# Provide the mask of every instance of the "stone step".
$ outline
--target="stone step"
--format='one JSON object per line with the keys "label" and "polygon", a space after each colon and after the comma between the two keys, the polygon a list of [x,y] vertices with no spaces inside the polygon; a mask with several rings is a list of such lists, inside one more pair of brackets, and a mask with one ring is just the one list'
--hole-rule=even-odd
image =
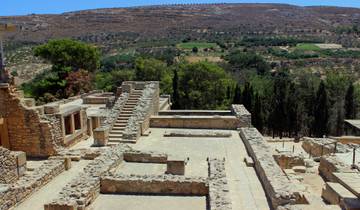
{"label": "stone step", "polygon": [[117,118],[116,123],[126,123],[127,124],[128,119],[118,119]]}
{"label": "stone step", "polygon": [[119,113],[122,114],[132,114],[134,112],[132,111],[123,110]]}
{"label": "stone step", "polygon": [[123,120],[128,121],[129,117],[125,116],[120,116],[116,119],[119,120]]}
{"label": "stone step", "polygon": [[129,117],[134,113],[120,113],[118,118],[121,117]]}
{"label": "stone step", "polygon": [[110,134],[109,136],[109,140],[114,139],[122,139],[122,133],[121,135],[119,134]]}
{"label": "stone step", "polygon": [[121,130],[112,130],[109,135],[113,134],[114,135],[122,135],[123,133],[123,131]]}
{"label": "stone step", "polygon": [[112,131],[124,131],[125,129],[125,127],[113,127]]}
{"label": "stone step", "polygon": [[127,123],[116,123],[115,122],[114,127],[126,127]]}
{"label": "stone step", "polygon": [[114,139],[110,140],[109,138],[109,142],[112,143],[125,143],[134,144],[137,142],[134,140],[130,140],[118,139]]}

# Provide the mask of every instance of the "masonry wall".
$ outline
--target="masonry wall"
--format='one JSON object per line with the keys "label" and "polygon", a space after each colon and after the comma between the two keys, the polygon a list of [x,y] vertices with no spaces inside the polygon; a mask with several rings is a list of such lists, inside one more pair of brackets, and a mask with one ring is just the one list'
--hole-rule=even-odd
{"label": "masonry wall", "polygon": [[0,118],[5,118],[7,123],[8,135],[11,150],[20,151],[24,151],[28,156],[37,157],[44,157],[52,155],[56,153],[55,149],[56,139],[60,136],[55,133],[57,125],[46,119],[42,119],[35,108],[27,107],[23,104],[20,98],[16,94],[15,90],[8,86],[2,86],[0,89]]}

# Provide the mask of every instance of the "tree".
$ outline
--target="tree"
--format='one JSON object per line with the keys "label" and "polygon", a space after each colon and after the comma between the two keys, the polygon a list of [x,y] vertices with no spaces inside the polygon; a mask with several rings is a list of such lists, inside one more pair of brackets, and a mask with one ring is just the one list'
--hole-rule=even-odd
{"label": "tree", "polygon": [[147,59],[143,58],[138,58],[135,62],[135,79],[139,81],[160,81],[160,86],[163,94],[164,93],[171,94],[172,90],[172,76],[170,70],[167,66],[165,62],[152,58]]}
{"label": "tree", "polygon": [[226,88],[223,87],[233,86],[233,81],[225,71],[225,70],[215,64],[204,61],[205,62],[191,63],[192,64],[184,63],[180,63],[178,72],[179,78],[179,86],[180,104],[182,109],[224,109],[229,107],[229,101],[226,97]]}
{"label": "tree", "polygon": [[345,100],[345,108],[344,106],[345,112],[345,118],[348,119],[355,119],[356,117],[356,109],[354,97],[354,85],[351,83],[348,88],[346,93]]}
{"label": "tree", "polygon": [[82,94],[88,92],[92,89],[91,78],[91,77],[88,71],[82,70],[81,70],[74,72],[70,72],[67,78],[66,77],[67,85],[65,91],[67,96],[74,96],[80,94]]}
{"label": "tree", "polygon": [[252,112],[252,124],[262,133],[264,129],[264,116],[261,98],[260,98],[258,94],[256,94],[255,97],[254,107]]}
{"label": "tree", "polygon": [[232,67],[233,70],[236,71],[247,69],[251,69],[255,70],[258,74],[262,75],[270,70],[270,65],[265,61],[263,57],[255,53],[251,52],[246,52],[237,51],[230,53],[226,58]]}
{"label": "tree", "polygon": [[289,136],[292,137],[294,133],[295,136],[299,135],[298,134],[299,129],[298,116],[298,111],[297,94],[298,96],[294,83],[291,83],[289,88],[287,96],[286,103],[287,128]]}
{"label": "tree", "polygon": [[322,137],[322,136],[327,134],[328,132],[328,121],[329,117],[328,110],[328,98],[326,89],[325,85],[323,81],[321,81],[321,82],[316,95],[315,105],[314,114],[314,124],[313,128],[314,134],[317,137]]}
{"label": "tree", "polygon": [[238,83],[237,82],[234,94],[233,103],[234,104],[241,104],[241,89]]}
{"label": "tree", "polygon": [[249,82],[246,82],[244,88],[243,92],[242,93],[242,102],[246,109],[250,111],[252,110],[252,103],[253,91],[252,87],[251,87]]}
{"label": "tree", "polygon": [[58,40],[51,40],[47,43],[39,46],[35,48],[34,52],[35,56],[41,57],[51,62],[55,66],[59,69],[66,67],[71,67],[71,70],[77,70],[82,69],[93,72],[99,68],[100,64],[100,54],[96,47],[78,41],[67,39],[60,39]]}
{"label": "tree", "polygon": [[175,109],[179,109],[180,107],[180,99],[178,85],[178,80],[179,80],[177,71],[178,70],[174,69],[174,75],[172,83],[173,83],[173,90],[172,99],[173,103],[172,108]]}
{"label": "tree", "polygon": [[279,72],[275,77],[275,80],[273,90],[274,88],[274,94],[272,104],[273,109],[269,119],[270,121],[271,126],[273,134],[273,138],[277,133],[281,139],[283,136],[283,132],[285,131],[287,122],[286,111],[286,98],[287,84],[289,79],[287,73],[283,72]]}

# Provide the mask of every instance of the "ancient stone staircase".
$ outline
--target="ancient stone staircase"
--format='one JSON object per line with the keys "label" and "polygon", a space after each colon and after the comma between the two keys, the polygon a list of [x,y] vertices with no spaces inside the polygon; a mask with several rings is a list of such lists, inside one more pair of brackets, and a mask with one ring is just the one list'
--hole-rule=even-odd
{"label": "ancient stone staircase", "polygon": [[133,90],[128,99],[126,103],[122,109],[110,133],[109,138],[109,144],[126,143],[134,143],[137,141],[126,140],[122,139],[122,136],[125,129],[127,125],[129,119],[133,114],[134,109],[142,95],[142,90]]}

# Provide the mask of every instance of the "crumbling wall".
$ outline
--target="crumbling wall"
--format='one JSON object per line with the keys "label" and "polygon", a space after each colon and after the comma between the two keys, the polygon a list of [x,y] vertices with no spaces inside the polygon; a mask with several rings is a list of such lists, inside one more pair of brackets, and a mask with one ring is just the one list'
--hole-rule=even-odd
{"label": "crumbling wall", "polygon": [[6,184],[11,183],[17,180],[18,176],[17,169],[17,159],[10,150],[8,150],[2,147],[0,147],[0,184]]}
{"label": "crumbling wall", "polygon": [[28,156],[39,157],[44,157],[52,155],[56,153],[56,146],[54,133],[53,129],[54,125],[49,121],[42,119],[35,107],[26,107],[16,94],[15,90],[8,86],[2,86],[0,89],[0,118],[4,118],[6,119],[11,150],[22,151],[26,152]]}
{"label": "crumbling wall", "polygon": [[278,164],[281,168],[282,169],[290,169],[294,167],[295,166],[304,166],[305,164],[304,160],[305,158],[299,155],[297,155],[290,153],[286,153],[284,154],[276,154],[275,153],[274,158]]}
{"label": "crumbling wall", "polygon": [[124,160],[128,162],[132,162],[151,163],[163,163],[163,164],[167,163],[168,156],[166,155],[168,154],[149,152],[133,151],[126,151],[128,152],[124,152],[123,157],[124,155]]}
{"label": "crumbling wall", "polygon": [[237,104],[233,104],[231,107],[231,109],[232,113],[236,116],[239,122],[238,123],[238,127],[252,127],[251,120],[251,115],[249,111],[242,105]]}
{"label": "crumbling wall", "polygon": [[11,208],[26,198],[34,192],[39,189],[54,178],[59,174],[65,170],[64,160],[47,160],[38,168],[34,172],[26,174],[18,179],[15,183],[9,185],[5,185],[0,188],[0,210],[6,210]]}
{"label": "crumbling wall", "polygon": [[44,206],[45,210],[55,210],[59,209],[68,210],[82,210],[89,205],[96,199],[100,192],[100,177],[106,173],[111,169],[119,165],[123,160],[123,155],[124,149],[121,144],[112,148],[103,151],[103,153],[86,166],[83,173],[79,174],[79,176],[74,179],[64,187],[62,191],[60,192],[59,197],[50,203]]}
{"label": "crumbling wall", "polygon": [[327,181],[333,182],[337,182],[337,180],[333,175],[334,172],[351,172],[351,167],[340,160],[335,156],[324,156],[320,158],[320,164],[318,170],[319,170],[319,174]]}
{"label": "crumbling wall", "polygon": [[[302,147],[308,154],[310,154],[315,157],[321,157],[319,156],[335,153],[335,144],[337,141],[332,139],[324,138],[309,138],[305,137],[303,140]],[[339,143],[337,143],[336,150],[337,153],[341,153],[348,152],[348,151],[347,147],[343,144]]]}
{"label": "crumbling wall", "polygon": [[133,175],[113,174],[101,178],[101,193],[106,194],[149,194],[160,194],[185,195],[200,196],[204,196],[208,195],[207,179],[200,177],[188,177],[173,175]]}
{"label": "crumbling wall", "polygon": [[275,209],[279,206],[283,206],[288,204],[292,204],[301,203],[306,201],[301,192],[296,190],[296,186],[291,182],[288,179],[274,159],[272,155],[272,149],[263,138],[262,136],[256,128],[240,128],[240,135],[244,143],[249,154],[253,158],[255,165],[255,169],[273,208]]}
{"label": "crumbling wall", "polygon": [[228,182],[227,182],[225,166],[225,162],[224,160],[214,159],[210,159],[209,161],[208,159],[209,181],[209,197],[208,195],[210,209],[213,210],[231,210],[232,208],[232,204],[230,199]]}

